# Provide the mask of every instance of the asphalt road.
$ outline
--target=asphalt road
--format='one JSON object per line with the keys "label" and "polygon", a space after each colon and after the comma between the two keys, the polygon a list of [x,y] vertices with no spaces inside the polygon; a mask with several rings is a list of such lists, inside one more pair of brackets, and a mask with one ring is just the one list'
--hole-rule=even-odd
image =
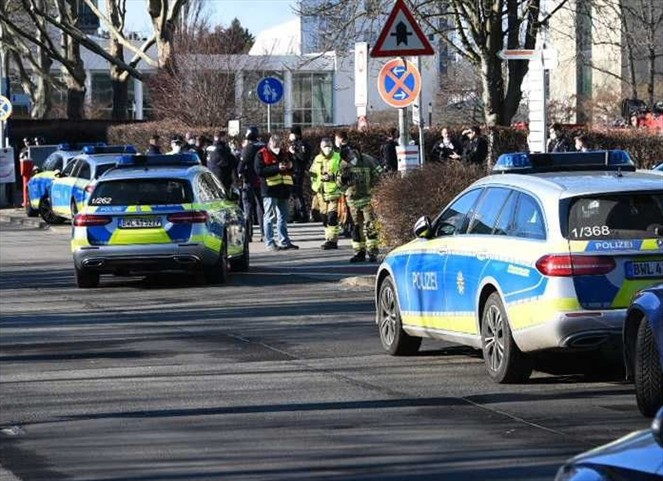
{"label": "asphalt road", "polygon": [[0,223],[0,479],[43,480],[377,480],[551,480],[563,459],[650,424],[636,412],[633,388],[603,366],[603,358],[544,359],[527,385],[503,386],[489,382],[478,352],[449,344],[425,341],[420,356],[396,359],[382,353],[374,323],[371,288],[348,287],[337,282],[345,277],[374,272],[375,266],[348,266],[349,241],[337,252],[319,251],[321,228],[309,225],[296,228],[292,236],[302,250],[267,254],[255,243],[250,273],[234,275],[228,286],[197,286],[185,277],[160,278],[154,283],[137,278],[103,278],[100,289],[77,290],[68,243],[69,227],[38,229]]}

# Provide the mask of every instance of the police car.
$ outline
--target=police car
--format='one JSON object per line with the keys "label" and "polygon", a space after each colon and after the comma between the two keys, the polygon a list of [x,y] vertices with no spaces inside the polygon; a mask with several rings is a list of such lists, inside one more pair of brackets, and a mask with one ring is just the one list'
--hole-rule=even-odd
{"label": "police car", "polygon": [[125,153],[137,153],[132,145],[121,145],[119,146],[88,146],[83,149],[83,153],[74,157],[69,163],[63,172],[53,179],[50,189],[50,203],[53,214],[62,219],[71,219],[82,207],[93,181],[98,178],[104,173],[116,165],[118,154]]}
{"label": "police car", "polygon": [[87,202],[74,218],[71,243],[75,267],[77,285],[82,288],[97,287],[101,274],[130,275],[144,275],[160,272],[187,272],[204,274],[207,283],[223,283],[227,280],[229,264],[234,270],[244,271],[249,269],[249,240],[246,234],[243,213],[235,201],[231,200],[216,177],[206,168],[201,165],[195,154],[141,156],[121,156],[116,167],[108,171],[96,181]]}
{"label": "police car", "polygon": [[628,154],[620,150],[585,153],[511,154],[500,156],[492,175],[475,182],[452,201],[433,221],[423,216],[415,226],[416,239],[392,251],[379,268],[376,280],[376,320],[382,345],[392,355],[416,354],[424,337],[448,340],[481,349],[489,376],[498,383],[523,382],[532,372],[531,352],[561,349],[593,349],[620,335],[629,301],[637,291],[663,279],[663,184],[659,175],[636,171]]}
{"label": "police car", "polygon": [[[92,156],[103,154],[116,154],[106,157],[107,162],[114,163],[114,158],[120,153],[135,153],[133,146],[109,146],[99,143],[94,145],[74,146],[67,144],[60,144],[59,149],[51,154],[45,161],[40,171],[31,177],[27,185],[27,191],[26,214],[31,217],[39,215],[49,224],[55,224],[63,222],[67,218],[71,218],[70,209],[72,205],[70,201],[74,197],[79,204],[85,196],[78,187],[89,182],[96,175],[100,175],[103,169],[88,172],[87,168],[80,169],[82,158],[89,159],[84,161],[87,165],[93,164]],[[59,197],[57,205],[52,195],[52,187],[56,182],[61,186],[56,190],[60,195],[66,191],[71,194],[63,203]],[[72,176],[81,177],[86,177],[90,175],[87,179],[78,179],[78,184]]]}

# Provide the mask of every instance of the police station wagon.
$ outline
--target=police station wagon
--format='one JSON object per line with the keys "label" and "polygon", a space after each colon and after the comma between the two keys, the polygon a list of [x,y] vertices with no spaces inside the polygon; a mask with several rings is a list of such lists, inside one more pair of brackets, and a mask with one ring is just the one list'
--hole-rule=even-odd
{"label": "police station wagon", "polygon": [[75,267],[77,286],[84,288],[97,287],[101,274],[128,275],[139,275],[168,272],[202,273],[208,283],[223,283],[227,279],[229,266],[238,271],[249,270],[249,243],[243,214],[237,203],[229,197],[216,177],[206,168],[201,165],[196,154],[145,156],[141,155],[120,157],[116,167],[105,173],[95,184],[87,202],[74,218],[71,243]]}
{"label": "police station wagon", "polygon": [[409,355],[417,352],[424,337],[448,340],[481,349],[489,376],[498,383],[523,382],[532,372],[531,352],[560,349],[594,349],[613,338],[619,339],[629,301],[637,291],[663,279],[663,184],[659,175],[636,171],[628,154],[621,150],[584,153],[537,154],[508,154],[500,157],[492,175],[477,181],[455,198],[433,221],[423,216],[415,226],[416,239],[392,251],[379,268],[376,280],[376,320],[382,345],[391,355]]}

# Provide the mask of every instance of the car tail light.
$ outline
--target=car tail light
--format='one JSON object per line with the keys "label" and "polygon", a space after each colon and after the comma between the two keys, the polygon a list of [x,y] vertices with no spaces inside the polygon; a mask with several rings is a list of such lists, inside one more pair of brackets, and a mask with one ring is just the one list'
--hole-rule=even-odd
{"label": "car tail light", "polygon": [[187,223],[206,223],[209,219],[209,214],[205,211],[189,211],[185,212],[180,212],[167,215],[167,220],[172,223],[176,224]]}
{"label": "car tail light", "polygon": [[111,222],[111,217],[107,216],[98,215],[90,214],[77,214],[74,218],[73,225],[79,227],[100,226],[105,225]]}
{"label": "car tail light", "polygon": [[544,275],[556,277],[564,277],[588,275],[600,275],[605,274],[611,271],[615,268],[615,262],[612,257],[602,256],[557,255],[547,255],[540,258],[536,263],[536,268]]}

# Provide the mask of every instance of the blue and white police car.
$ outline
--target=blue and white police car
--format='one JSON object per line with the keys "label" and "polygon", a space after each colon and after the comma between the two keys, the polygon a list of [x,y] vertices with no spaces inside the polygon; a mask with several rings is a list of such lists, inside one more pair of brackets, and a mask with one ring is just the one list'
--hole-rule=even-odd
{"label": "blue and white police car", "polygon": [[166,272],[202,273],[208,283],[222,283],[226,281],[229,269],[244,271],[249,269],[249,240],[242,210],[216,177],[207,168],[203,167],[196,154],[121,156],[115,168],[108,171],[95,182],[88,200],[74,218],[71,245],[75,267],[77,285],[82,288],[97,287],[102,274],[127,275],[143,275]]}
{"label": "blue and white police car", "polygon": [[600,151],[587,153],[507,154],[499,158],[493,174],[474,183],[459,195],[432,220],[423,216],[415,226],[416,239],[392,251],[381,265],[376,278],[376,319],[383,348],[391,355],[411,355],[418,351],[423,337],[452,341],[482,349],[488,375],[498,383],[522,382],[530,377],[533,364],[528,354],[545,350],[597,348],[614,337],[619,339],[630,300],[637,291],[663,279],[663,184],[659,175],[637,172],[628,154],[622,151]]}

